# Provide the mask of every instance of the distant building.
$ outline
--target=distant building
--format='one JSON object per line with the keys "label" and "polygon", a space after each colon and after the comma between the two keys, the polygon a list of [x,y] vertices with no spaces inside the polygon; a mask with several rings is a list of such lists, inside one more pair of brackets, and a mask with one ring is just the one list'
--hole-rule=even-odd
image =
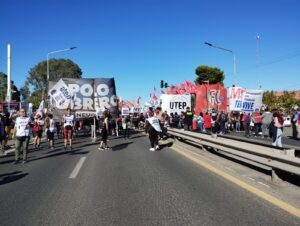
{"label": "distant building", "polygon": [[[295,99],[300,100],[300,90],[296,91],[289,91],[287,92],[294,95]],[[278,97],[283,95],[284,92],[282,91],[274,91],[274,95]]]}

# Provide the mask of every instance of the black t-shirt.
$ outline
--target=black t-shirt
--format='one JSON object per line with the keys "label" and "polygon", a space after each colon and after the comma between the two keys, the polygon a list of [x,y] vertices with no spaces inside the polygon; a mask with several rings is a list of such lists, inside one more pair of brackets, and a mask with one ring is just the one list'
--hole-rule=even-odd
{"label": "black t-shirt", "polygon": [[186,124],[190,124],[191,126],[193,119],[193,112],[192,111],[188,111],[186,112],[185,113],[184,121]]}

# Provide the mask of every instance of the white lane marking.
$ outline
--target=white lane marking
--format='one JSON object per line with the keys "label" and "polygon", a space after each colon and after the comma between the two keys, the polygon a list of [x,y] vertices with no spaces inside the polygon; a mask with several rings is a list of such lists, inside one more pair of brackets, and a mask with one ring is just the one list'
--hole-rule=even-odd
{"label": "white lane marking", "polygon": [[225,167],[226,169],[230,171],[234,172],[236,171],[228,167]]}
{"label": "white lane marking", "polygon": [[254,181],[256,180],[250,177],[246,177],[249,179],[253,181]]}
{"label": "white lane marking", "polygon": [[257,182],[260,184],[269,188],[270,188],[270,186],[261,182]]}
{"label": "white lane marking", "polygon": [[71,179],[75,179],[77,176],[86,158],[87,157],[81,157],[81,158],[77,164],[76,165],[74,169],[69,177]]}

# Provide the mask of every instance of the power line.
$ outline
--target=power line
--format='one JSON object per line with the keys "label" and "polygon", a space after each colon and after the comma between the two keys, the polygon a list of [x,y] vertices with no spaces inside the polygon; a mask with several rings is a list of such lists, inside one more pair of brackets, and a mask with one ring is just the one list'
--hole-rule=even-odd
{"label": "power line", "polygon": [[237,72],[240,73],[252,70],[256,68],[259,68],[274,64],[280,62],[297,57],[299,54],[300,56],[300,50],[299,50],[288,53],[282,56],[277,57],[263,63],[258,64],[260,65],[252,66],[248,67]]}

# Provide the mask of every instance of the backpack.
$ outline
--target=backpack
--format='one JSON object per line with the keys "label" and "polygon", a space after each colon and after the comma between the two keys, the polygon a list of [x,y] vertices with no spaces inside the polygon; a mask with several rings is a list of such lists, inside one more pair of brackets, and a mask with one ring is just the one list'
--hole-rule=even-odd
{"label": "backpack", "polygon": [[36,133],[37,132],[40,130],[41,130],[40,124],[39,126],[35,121],[33,125],[32,131]]}
{"label": "backpack", "polygon": [[251,122],[251,117],[248,115],[246,115],[245,122],[246,124],[250,124]]}

